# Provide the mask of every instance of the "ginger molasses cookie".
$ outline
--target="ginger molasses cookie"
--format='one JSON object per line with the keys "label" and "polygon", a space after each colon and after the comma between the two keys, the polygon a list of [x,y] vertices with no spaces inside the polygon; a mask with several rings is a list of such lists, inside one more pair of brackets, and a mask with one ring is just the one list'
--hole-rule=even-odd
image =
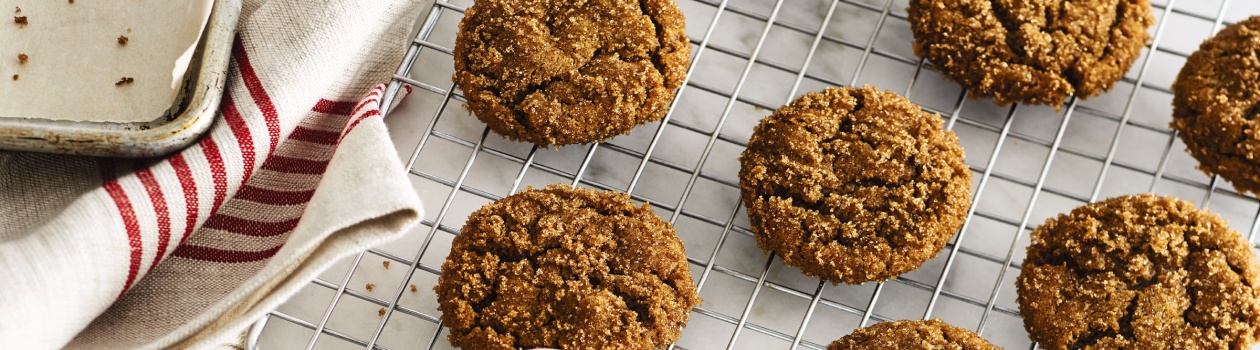
{"label": "ginger molasses cookie", "polygon": [[953,350],[997,350],[1001,349],[971,331],[950,325],[937,319],[932,320],[896,321],[884,322],[856,330],[852,333],[831,343],[827,350],[847,350],[851,349],[878,350],[948,349]]}
{"label": "ginger molasses cookie", "polygon": [[1190,203],[1177,199],[1146,194],[1117,197],[1079,207],[1046,222],[1031,233],[1032,242],[1016,282],[1020,312],[1030,337],[1047,349],[1116,348],[1141,349],[1247,349],[1256,340],[1260,317],[1260,269],[1248,243],[1220,217],[1197,209]]}
{"label": "ginger molasses cookie", "polygon": [[532,142],[542,146],[588,143],[627,133],[638,125],[663,118],[689,67],[690,44],[684,31],[685,19],[673,0],[481,0],[468,8],[460,24],[454,52],[455,70],[454,80],[465,95],[468,109],[494,131],[512,140]]}
{"label": "ginger molasses cookie", "polygon": [[1147,30],[1154,22],[1148,0],[1057,0],[1035,1],[1009,0],[959,0],[953,1],[911,0],[907,11],[914,38],[914,51],[918,56],[926,58],[949,79],[968,89],[972,96],[992,96],[997,104],[1030,103],[1059,107],[1069,95],[1087,98],[1109,90],[1128,70],[1149,38]]}
{"label": "ginger molasses cookie", "polygon": [[1189,152],[1199,163],[1199,169],[1209,174],[1217,174],[1231,182],[1238,191],[1260,194],[1260,57],[1260,17],[1252,17],[1244,21],[1228,26],[1212,38],[1202,43],[1199,49],[1189,57],[1173,85],[1173,100],[1174,112],[1171,127],[1178,131]]}
{"label": "ginger molasses cookie", "polygon": [[970,201],[970,171],[963,161],[963,152],[953,132],[943,131],[940,117],[925,112],[902,96],[868,86],[863,88],[830,88],[822,92],[808,93],[760,121],[740,159],[740,194],[759,246],[780,256],[785,264],[800,268],[804,273],[834,283],[843,282],[852,284],[888,279],[915,269],[938,252],[963,223]]}
{"label": "ginger molasses cookie", "polygon": [[532,348],[589,349],[656,349],[678,340],[691,310],[700,300],[693,285],[682,243],[669,223],[661,220],[647,205],[635,206],[626,194],[553,186],[543,189],[530,189],[487,205],[470,215],[459,236],[455,237],[436,286],[442,322],[450,329],[449,341],[462,349],[509,349]]}

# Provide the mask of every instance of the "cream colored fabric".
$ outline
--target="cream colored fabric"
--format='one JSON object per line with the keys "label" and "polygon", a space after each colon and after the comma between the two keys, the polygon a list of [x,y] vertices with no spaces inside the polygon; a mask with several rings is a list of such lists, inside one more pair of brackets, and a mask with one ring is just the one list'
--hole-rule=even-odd
{"label": "cream colored fabric", "polygon": [[6,348],[209,348],[240,341],[240,334],[250,323],[288,298],[336,260],[397,237],[419,221],[423,210],[393,149],[378,110],[382,84],[388,81],[406,47],[408,29],[420,9],[419,1],[251,0],[244,2],[227,88],[217,121],[205,139],[169,158],[139,161],[28,154],[0,154],[0,300],[0,342]]}

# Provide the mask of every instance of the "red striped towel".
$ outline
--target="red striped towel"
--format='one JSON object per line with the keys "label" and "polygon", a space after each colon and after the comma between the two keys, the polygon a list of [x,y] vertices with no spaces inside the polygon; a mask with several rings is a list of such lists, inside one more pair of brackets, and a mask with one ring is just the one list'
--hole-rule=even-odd
{"label": "red striped towel", "polygon": [[137,161],[34,154],[0,154],[0,343],[6,348],[203,348],[233,341],[251,322],[286,299],[338,259],[400,235],[419,220],[421,208],[380,118],[381,82],[388,81],[402,55],[411,21],[421,6],[413,1],[247,0],[242,8],[238,39],[233,48],[229,78],[215,126],[196,144],[166,159]]}

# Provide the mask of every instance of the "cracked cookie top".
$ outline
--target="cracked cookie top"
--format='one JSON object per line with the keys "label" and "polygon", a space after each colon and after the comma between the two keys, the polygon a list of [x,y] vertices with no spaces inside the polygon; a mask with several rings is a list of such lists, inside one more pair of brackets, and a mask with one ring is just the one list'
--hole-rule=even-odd
{"label": "cracked cookie top", "polygon": [[950,325],[937,319],[931,320],[908,320],[884,322],[856,330],[852,333],[831,343],[827,350],[844,350],[855,349],[868,350],[939,349],[962,350],[1000,350],[998,348],[972,331]]}
{"label": "cracked cookie top", "polygon": [[1190,56],[1173,85],[1173,100],[1174,112],[1171,127],[1178,131],[1190,154],[1199,161],[1199,169],[1209,174],[1217,174],[1231,182],[1238,191],[1260,194],[1260,103],[1260,30],[1260,17],[1252,17],[1244,21],[1228,26],[1212,38],[1202,43],[1198,51]]}
{"label": "cracked cookie top", "polygon": [[540,190],[530,189],[486,205],[469,216],[459,235],[455,237],[436,286],[442,322],[450,329],[449,341],[462,349],[508,349],[531,348],[583,349],[656,349],[678,340],[691,310],[700,300],[694,288],[684,250],[671,225],[659,218],[648,205],[636,207],[625,194],[555,186]]}
{"label": "cracked cookie top", "polygon": [[663,118],[689,67],[690,49],[683,15],[673,0],[483,0],[468,8],[460,24],[454,52],[455,70],[454,80],[467,98],[466,108],[498,134],[517,141],[528,141],[543,146],[591,143],[627,133],[638,125]]}
{"label": "cracked cookie top", "polygon": [[918,56],[926,58],[949,79],[967,88],[973,96],[993,97],[997,104],[1030,103],[1060,107],[1070,94],[1082,98],[1099,95],[1112,87],[1128,70],[1149,38],[1147,30],[1154,22],[1148,0],[959,0],[953,1],[911,0],[907,12],[914,39],[914,51]]}
{"label": "cracked cookie top", "polygon": [[1079,207],[1046,222],[1031,233],[1032,241],[1016,282],[1020,312],[1030,337],[1047,349],[1115,348],[1146,349],[1248,349],[1257,337],[1257,328],[1260,324],[1260,267],[1248,243],[1219,216],[1198,210],[1190,203],[1177,199],[1146,194],[1113,198]]}
{"label": "cracked cookie top", "polygon": [[762,120],[740,158],[740,181],[741,197],[759,246],[780,256],[785,264],[800,268],[805,274],[831,282],[856,284],[868,281],[886,280],[919,267],[925,261],[936,255],[963,223],[970,201],[970,171],[963,161],[963,152],[953,132],[942,130],[942,120],[899,95],[867,86],[863,88],[834,88],[806,94]]}

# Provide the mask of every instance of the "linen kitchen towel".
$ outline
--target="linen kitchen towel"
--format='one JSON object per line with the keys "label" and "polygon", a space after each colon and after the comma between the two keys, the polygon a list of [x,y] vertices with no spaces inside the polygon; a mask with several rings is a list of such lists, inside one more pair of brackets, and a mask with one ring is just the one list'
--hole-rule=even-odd
{"label": "linen kitchen towel", "polygon": [[127,160],[24,153],[0,153],[0,342],[6,348],[205,348],[235,341],[249,324],[287,299],[337,260],[399,236],[419,221],[423,209],[406,177],[380,115],[381,83],[388,82],[404,52],[411,24],[423,4],[419,1],[285,0],[245,0],[242,6],[230,71],[216,125],[196,144],[165,159]]}

